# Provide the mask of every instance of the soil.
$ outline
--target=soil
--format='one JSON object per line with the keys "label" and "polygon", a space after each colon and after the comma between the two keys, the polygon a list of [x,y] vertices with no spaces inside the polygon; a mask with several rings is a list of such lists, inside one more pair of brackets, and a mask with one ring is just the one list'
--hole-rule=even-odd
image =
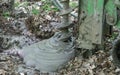
{"label": "soil", "polygon": [[[44,14],[44,12],[42,12],[44,17],[41,18],[34,15],[32,15],[32,23],[31,21],[31,17],[19,18],[9,17],[9,20],[8,18],[4,18],[4,16],[0,16],[0,75],[119,75],[120,73],[120,69],[113,64],[112,62],[111,53],[110,55],[112,44],[112,40],[110,40],[110,37],[107,41],[106,39],[106,49],[104,50],[97,50],[93,55],[88,58],[84,58],[83,55],[84,53],[80,52],[82,51],[78,49],[76,49],[76,57],[69,62],[68,63],[64,68],[56,72],[52,73],[41,73],[40,70],[35,69],[34,67],[30,67],[24,64],[23,60],[16,52],[15,55],[14,55],[7,53],[6,52],[6,51],[15,49],[17,47],[21,48],[25,46],[27,46],[45,39],[52,37],[56,30],[54,25],[56,25],[53,23],[60,23],[60,18],[57,13],[53,12],[54,11],[49,11],[49,13],[47,13],[47,17]],[[52,15],[50,14],[55,14],[57,15]],[[52,19],[47,19],[50,18],[51,18],[52,16]],[[34,20],[37,19],[38,21]]]}

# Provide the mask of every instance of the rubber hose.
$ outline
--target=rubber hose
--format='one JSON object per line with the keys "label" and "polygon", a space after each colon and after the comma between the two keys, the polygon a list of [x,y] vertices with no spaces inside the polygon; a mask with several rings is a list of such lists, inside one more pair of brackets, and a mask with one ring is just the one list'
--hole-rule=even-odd
{"label": "rubber hose", "polygon": [[118,67],[120,68],[120,38],[116,39],[113,43],[112,52],[111,51],[112,55],[111,53],[113,60],[113,64]]}

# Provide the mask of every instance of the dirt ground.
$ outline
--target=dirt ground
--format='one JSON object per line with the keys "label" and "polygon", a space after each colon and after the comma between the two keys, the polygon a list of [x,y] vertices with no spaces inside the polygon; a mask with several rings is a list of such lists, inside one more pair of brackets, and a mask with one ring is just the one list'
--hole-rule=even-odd
{"label": "dirt ground", "polygon": [[[46,11],[41,11],[41,15],[37,16],[35,15],[29,16],[23,13],[18,14],[19,16],[15,17],[15,15],[12,15],[12,18],[11,16],[6,18],[4,16],[0,16],[0,75],[120,75],[120,70],[119,68],[114,66],[112,62],[111,51],[112,44],[112,40],[106,40],[106,46],[105,50],[97,50],[93,55],[88,58],[83,58],[84,53],[81,50],[77,49],[76,50],[76,57],[69,62],[68,62],[66,66],[60,70],[54,73],[41,73],[40,70],[33,68],[35,67],[30,67],[24,64],[26,63],[23,62],[23,58],[16,53],[12,54],[6,51],[10,51],[13,52],[11,51],[17,48],[15,47],[23,48],[21,47],[27,46],[48,38],[52,37],[57,30],[54,28],[55,26],[54,22],[55,23],[60,23],[61,21],[60,17],[58,14],[58,12],[52,11],[50,11],[46,13]],[[74,21],[76,21],[75,17],[71,19]],[[33,5],[35,5],[34,2]],[[23,15],[25,16],[22,16]]]}

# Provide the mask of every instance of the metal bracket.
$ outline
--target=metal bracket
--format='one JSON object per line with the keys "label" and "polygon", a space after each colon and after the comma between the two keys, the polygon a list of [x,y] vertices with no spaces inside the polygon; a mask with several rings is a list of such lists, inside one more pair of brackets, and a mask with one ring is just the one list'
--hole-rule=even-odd
{"label": "metal bracket", "polygon": [[117,10],[115,5],[114,0],[108,0],[105,6],[106,13],[105,11],[106,15],[106,23],[109,25],[115,25],[117,22]]}
{"label": "metal bracket", "polygon": [[[104,12],[103,14],[104,8],[104,0],[87,0],[80,2],[83,3],[81,6],[82,7],[80,12],[83,12],[83,10],[86,15],[86,19],[85,17],[84,20],[83,19],[79,27],[79,34],[77,42],[78,42],[80,48],[87,49],[94,49],[95,47],[95,45],[93,44],[100,45],[102,44],[103,37],[102,39],[103,35],[103,27],[104,21],[103,23],[103,18]],[[81,19],[80,20],[81,22]]]}

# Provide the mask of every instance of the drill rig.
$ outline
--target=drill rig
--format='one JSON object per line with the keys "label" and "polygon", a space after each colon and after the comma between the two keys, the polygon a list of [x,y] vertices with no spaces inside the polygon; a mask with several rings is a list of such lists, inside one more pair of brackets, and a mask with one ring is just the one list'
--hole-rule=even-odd
{"label": "drill rig", "polygon": [[[79,0],[79,15],[78,19],[79,25],[78,23],[79,27],[79,33],[77,41],[79,48],[86,49],[87,49],[88,53],[87,52],[88,56],[92,54],[95,50],[96,48],[99,49],[103,49],[104,51],[105,45],[105,40],[107,39],[108,35],[111,37],[112,37],[113,31],[113,27],[117,26],[119,32],[120,22],[119,12],[120,10],[120,1],[118,0]],[[119,34],[116,40],[115,38],[115,42],[114,40],[112,46],[112,50],[111,54],[113,59],[113,63],[117,66],[120,67],[120,37]]]}
{"label": "drill rig", "polygon": [[[70,14],[75,17],[78,18],[78,26],[77,24],[78,35],[76,39],[77,47],[78,48],[79,48],[82,50],[86,50],[88,58],[92,53],[93,53],[96,48],[99,49],[104,49],[104,43],[107,35],[112,35],[113,31],[112,30],[113,26],[117,25],[119,29],[120,25],[119,14],[120,2],[119,0],[79,0],[79,3],[78,16],[71,13],[72,11],[69,6],[69,0],[60,0],[62,1],[56,0],[52,0],[52,1],[60,10],[60,16],[62,16],[62,22],[56,27],[59,31],[55,33],[55,35],[51,38],[34,44],[30,46],[22,48],[25,50],[23,52],[25,53],[24,60],[24,62],[28,65],[30,65],[29,61],[30,62],[34,63],[31,65],[35,65],[37,69],[39,69],[43,71],[47,71],[49,72],[58,70],[64,64],[72,58],[74,57],[74,45],[75,47],[74,41],[76,41],[71,39],[72,35],[69,31],[69,29],[74,25],[70,23],[69,18],[69,14]],[[120,36],[118,36],[115,40],[113,44],[112,51],[112,55],[114,63],[119,67],[120,67],[120,46],[119,48],[120,42]],[[34,57],[33,55],[34,53]]]}
{"label": "drill rig", "polygon": [[[103,51],[105,48],[105,40],[106,40],[108,36],[112,37],[113,31],[113,27],[115,27],[115,25],[118,29],[118,33],[120,30],[120,17],[119,13],[120,9],[120,0],[79,0],[79,3],[78,16],[77,16],[73,14],[71,14],[72,16],[77,17],[78,17],[78,35],[76,41],[76,42],[78,46],[81,50],[86,50],[87,54],[87,58],[88,57],[96,50],[102,49]],[[112,50],[111,54],[113,59],[113,63],[117,66],[120,67],[120,35],[118,35],[118,36],[113,42],[112,46]],[[60,0],[54,0],[53,3],[61,10],[63,8],[59,1]]]}

